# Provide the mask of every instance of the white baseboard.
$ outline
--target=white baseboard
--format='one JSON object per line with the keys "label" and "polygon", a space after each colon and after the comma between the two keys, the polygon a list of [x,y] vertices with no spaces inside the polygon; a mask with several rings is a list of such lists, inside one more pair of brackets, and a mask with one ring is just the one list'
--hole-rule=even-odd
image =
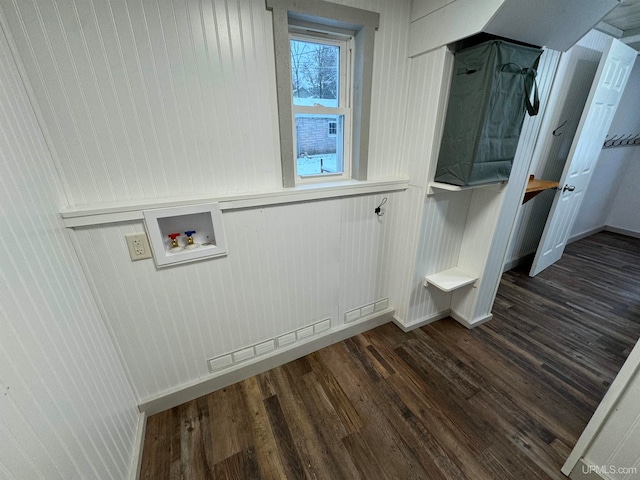
{"label": "white baseboard", "polygon": [[583,458],[581,458],[571,472],[569,478],[573,480],[611,480],[611,478],[603,472],[599,472],[592,464]]}
{"label": "white baseboard", "polygon": [[[566,243],[572,243],[602,231],[606,231],[616,233],[627,236],[636,238],[640,238],[640,232],[607,225],[605,226],[592,229],[570,238]],[[513,269],[521,263],[525,262],[528,257],[533,257],[535,250],[534,251],[510,260],[506,262],[503,267],[503,273]]]}
{"label": "white baseboard", "polygon": [[535,250],[523,255],[521,255],[506,262],[503,266],[503,273],[511,270],[518,266],[519,264],[524,263],[530,260],[532,261],[535,254]]}
{"label": "white baseboard", "polygon": [[416,321],[409,324],[406,324],[401,320],[394,316],[393,323],[400,328],[403,332],[407,333],[415,329],[447,317],[450,315],[450,311],[448,308],[447,310],[421,318]]}
{"label": "white baseboard", "polygon": [[484,316],[476,318],[472,320],[469,320],[459,313],[452,309],[450,313],[450,316],[467,328],[470,329],[474,328],[492,319],[494,315],[490,313]]}
{"label": "white baseboard", "polygon": [[355,322],[338,326],[308,340],[299,342],[290,346],[239,364],[224,371],[216,373],[202,380],[185,385],[168,392],[142,400],[138,408],[148,416],[152,415],[192,400],[271,369],[358,334],[392,321],[395,309],[390,308],[375,313]]}
{"label": "white baseboard", "polygon": [[140,412],[137,428],[131,465],[130,470],[129,480],[135,480],[139,479],[140,475],[142,460],[143,449],[146,426],[146,420],[147,416],[145,412]]}
{"label": "white baseboard", "polygon": [[590,236],[605,230],[607,226],[603,226],[592,229],[589,230],[569,238],[566,243],[569,244]]}
{"label": "white baseboard", "polygon": [[627,236],[636,238],[640,238],[640,232],[632,231],[634,230],[629,230],[612,226],[607,225],[604,229],[606,231],[616,233]]}
{"label": "white baseboard", "polygon": [[503,273],[504,273],[511,270],[520,264],[520,263],[524,257],[519,257],[506,262],[503,266]]}
{"label": "white baseboard", "polygon": [[492,319],[494,315],[490,313],[484,316],[474,319],[471,321],[466,318],[454,310],[449,309],[444,311],[425,317],[407,325],[401,320],[394,317],[393,321],[400,329],[406,333],[417,328],[447,317],[451,317],[467,328],[470,329],[474,328]]}

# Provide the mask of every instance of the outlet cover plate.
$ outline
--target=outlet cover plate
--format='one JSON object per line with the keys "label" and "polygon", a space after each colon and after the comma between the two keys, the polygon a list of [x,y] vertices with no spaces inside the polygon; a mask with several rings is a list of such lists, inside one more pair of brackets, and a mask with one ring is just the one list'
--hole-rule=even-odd
{"label": "outlet cover plate", "polygon": [[152,258],[152,251],[146,233],[136,233],[134,234],[127,234],[125,237],[129,252],[132,261],[134,261]]}

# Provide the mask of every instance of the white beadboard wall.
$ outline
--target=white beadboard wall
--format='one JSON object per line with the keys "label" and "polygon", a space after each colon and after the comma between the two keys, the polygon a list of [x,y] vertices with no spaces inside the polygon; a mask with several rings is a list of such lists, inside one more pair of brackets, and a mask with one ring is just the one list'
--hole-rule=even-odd
{"label": "white beadboard wall", "polygon": [[449,308],[450,295],[430,288],[423,288],[422,281],[424,276],[436,272],[441,267],[454,266],[457,262],[462,234],[460,224],[464,225],[468,203],[467,194],[436,197],[426,196],[426,189],[434,168],[442,127],[453,57],[445,46],[410,60],[408,103],[402,154],[401,173],[409,176],[411,186],[402,198],[398,209],[394,211],[393,230],[398,234],[394,237],[393,260],[389,267],[390,299],[396,310],[395,317],[404,327],[410,327],[430,319]]}
{"label": "white beadboard wall", "polygon": [[411,293],[407,325],[423,323],[449,310],[451,306],[451,293],[446,293],[431,285],[427,287],[423,287],[423,280],[425,276],[449,269],[457,266],[468,213],[471,199],[471,192],[448,192],[424,198],[424,203],[419,241],[411,287]]}
{"label": "white beadboard wall", "polygon": [[410,186],[404,194],[400,194],[395,202],[389,206],[387,217],[389,232],[389,240],[390,244],[389,255],[385,260],[386,264],[386,278],[390,304],[395,308],[394,318],[402,324],[408,326],[409,318],[410,293],[414,282],[413,275],[415,263],[415,256],[418,243],[419,223],[424,195],[423,189]]}
{"label": "white beadboard wall", "polygon": [[[262,191],[281,187],[275,77],[271,13],[266,10],[264,0],[173,0],[99,1],[1,0],[26,70],[71,206],[196,194]],[[369,177],[374,179],[396,174],[405,111],[409,1],[354,0],[344,3],[381,12],[375,47]]]}
{"label": "white beadboard wall", "polygon": [[0,252],[0,392],[0,477],[4,479],[120,479],[129,478],[139,417],[135,399],[97,309],[58,211],[65,199],[50,156],[23,86],[4,33],[0,33],[0,212],[0,226],[6,245]]}
{"label": "white beadboard wall", "polygon": [[410,63],[409,78],[408,105],[406,114],[401,167],[402,173],[409,176],[411,185],[424,189],[434,173],[444,121],[454,57],[445,46],[438,49],[411,59]]}
{"label": "white beadboard wall", "polygon": [[[395,204],[399,193],[348,198],[225,212],[223,218],[229,252],[225,257],[157,270],[152,260],[130,262],[124,237],[126,233],[145,231],[141,222],[75,229],[75,233],[82,260],[127,370],[138,399],[142,401],[210,377],[206,361],[210,358],[262,341],[330,317],[334,327],[344,324],[344,312],[388,296],[385,291],[387,285],[385,260],[390,254],[389,206]],[[384,216],[378,218],[373,211],[384,197],[388,198]]]}
{"label": "white beadboard wall", "polygon": [[279,181],[274,65],[270,21],[263,1],[63,1],[31,0],[15,2],[8,0],[2,3],[44,120],[71,206],[116,201],[213,192],[249,191],[277,186]]}

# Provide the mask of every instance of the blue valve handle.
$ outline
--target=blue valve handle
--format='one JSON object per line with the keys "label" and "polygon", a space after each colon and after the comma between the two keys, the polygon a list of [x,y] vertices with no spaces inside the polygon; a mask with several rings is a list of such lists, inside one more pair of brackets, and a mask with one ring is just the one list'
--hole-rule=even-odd
{"label": "blue valve handle", "polygon": [[185,234],[187,236],[191,236],[197,232],[195,231],[186,231]]}

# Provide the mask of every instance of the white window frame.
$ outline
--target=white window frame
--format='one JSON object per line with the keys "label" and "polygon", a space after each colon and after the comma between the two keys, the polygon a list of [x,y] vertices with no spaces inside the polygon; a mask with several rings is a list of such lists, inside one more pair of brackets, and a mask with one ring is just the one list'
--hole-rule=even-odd
{"label": "white window frame", "polygon": [[292,99],[291,59],[289,32],[291,25],[352,37],[352,64],[351,129],[349,150],[351,154],[351,180],[367,180],[369,137],[375,32],[379,25],[379,13],[320,0],[266,0],[266,8],[272,12],[280,147],[283,187],[296,187],[296,179],[297,159],[294,152],[294,141],[295,133],[293,125]]}
{"label": "white window frame", "polygon": [[[292,91],[291,101],[292,115],[294,165],[296,170],[296,184],[300,184],[324,182],[331,180],[342,180],[351,178],[351,159],[352,125],[351,102],[353,85],[352,84],[352,37],[334,34],[324,31],[311,30],[293,25],[290,29],[289,39],[310,42],[339,47],[339,61],[338,107],[312,106],[300,106],[295,104]],[[342,135],[343,144],[338,146],[337,154],[341,156],[342,162],[342,172],[310,174],[302,175],[298,173],[297,154],[296,114],[308,115],[317,118],[339,116],[343,116]]]}
{"label": "white window frame", "polygon": [[[336,121],[329,121],[328,128],[328,136],[332,137],[337,135],[338,126]],[[332,123],[334,132],[332,133]]]}

